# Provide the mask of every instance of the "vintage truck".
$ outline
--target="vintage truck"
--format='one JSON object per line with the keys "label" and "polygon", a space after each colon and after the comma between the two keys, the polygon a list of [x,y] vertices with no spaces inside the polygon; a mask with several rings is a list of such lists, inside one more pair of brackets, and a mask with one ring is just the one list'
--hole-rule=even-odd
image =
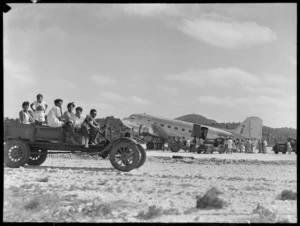
{"label": "vintage truck", "polygon": [[17,168],[26,164],[31,165],[41,165],[46,159],[49,154],[68,153],[77,153],[94,155],[98,155],[104,158],[108,157],[113,167],[118,170],[126,172],[142,166],[146,159],[146,153],[142,146],[135,140],[125,137],[112,140],[106,136],[103,138],[103,142],[96,145],[90,145],[88,149],[83,146],[85,145],[73,144],[69,143],[69,134],[63,130],[65,128],[54,128],[47,126],[41,126],[18,124],[4,124],[4,162],[6,166],[13,168]]}
{"label": "vintage truck", "polygon": [[206,139],[203,144],[200,145],[197,149],[197,153],[200,154],[200,153],[211,154],[214,152],[217,152],[221,154],[224,152],[224,138],[218,138],[214,139]]}
{"label": "vintage truck", "polygon": [[278,142],[273,146],[272,150],[273,150],[275,154],[279,154],[277,153],[282,152],[282,154],[286,154],[287,152],[287,143],[289,141],[291,145],[293,153],[294,151],[296,155],[297,153],[297,140],[292,138],[288,138],[286,141],[286,142]]}

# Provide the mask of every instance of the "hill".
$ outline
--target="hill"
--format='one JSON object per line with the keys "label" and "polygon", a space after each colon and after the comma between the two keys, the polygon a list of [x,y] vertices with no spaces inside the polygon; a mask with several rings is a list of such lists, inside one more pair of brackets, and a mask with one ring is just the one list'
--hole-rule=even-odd
{"label": "hill", "polygon": [[[297,130],[293,128],[286,128],[288,127],[280,128],[272,128],[264,126],[263,125],[262,134],[262,138],[267,140],[269,146],[273,145],[277,142],[283,142],[288,138],[292,138],[296,139],[297,137]],[[189,114],[176,118],[176,120],[180,120],[188,122],[200,124],[223,129],[234,129],[242,122],[221,123],[218,122],[212,119],[208,119],[205,117],[201,115],[193,114]]]}

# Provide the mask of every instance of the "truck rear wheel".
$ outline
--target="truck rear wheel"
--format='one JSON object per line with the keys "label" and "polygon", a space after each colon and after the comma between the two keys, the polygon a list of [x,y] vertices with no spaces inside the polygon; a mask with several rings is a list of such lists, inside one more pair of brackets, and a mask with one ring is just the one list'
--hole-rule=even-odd
{"label": "truck rear wheel", "polygon": [[137,167],[139,160],[140,151],[136,145],[129,142],[121,141],[121,142],[112,147],[109,155],[110,157],[110,161],[114,168],[120,171],[127,172]]}
{"label": "truck rear wheel", "polygon": [[136,168],[139,168],[140,167],[145,163],[146,159],[146,152],[143,147],[139,144],[137,146],[139,150],[140,155],[139,158],[140,156],[139,162]]}
{"label": "truck rear wheel", "polygon": [[4,162],[6,166],[13,168],[18,168],[21,166],[23,166],[28,162],[30,154],[30,150],[29,147],[26,142],[25,142],[21,140],[10,140],[6,142],[4,148]]}
{"label": "truck rear wheel", "polygon": [[45,162],[45,161],[47,157],[47,150],[32,150],[30,151],[39,152],[37,153],[32,153],[30,154],[29,159],[27,163],[29,165],[40,165]]}

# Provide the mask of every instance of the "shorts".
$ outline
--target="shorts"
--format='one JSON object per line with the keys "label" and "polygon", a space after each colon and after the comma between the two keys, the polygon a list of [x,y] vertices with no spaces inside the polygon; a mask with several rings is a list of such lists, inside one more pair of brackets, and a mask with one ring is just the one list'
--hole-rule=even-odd
{"label": "shorts", "polygon": [[39,122],[45,122],[45,112],[43,111],[36,111],[34,114],[34,119]]}

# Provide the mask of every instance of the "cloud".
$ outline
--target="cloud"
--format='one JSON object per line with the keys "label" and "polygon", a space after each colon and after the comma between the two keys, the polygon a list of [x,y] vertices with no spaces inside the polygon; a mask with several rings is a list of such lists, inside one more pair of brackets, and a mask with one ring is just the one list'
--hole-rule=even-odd
{"label": "cloud", "polygon": [[243,93],[246,91],[256,95],[260,94],[272,96],[273,95],[280,96],[285,96],[290,94],[295,91],[296,85],[296,77],[291,77],[285,76],[278,74],[272,74],[268,73],[262,74],[253,74],[238,68],[212,68],[208,69],[198,69],[186,71],[179,74],[173,74],[165,75],[164,78],[168,81],[189,83],[192,86],[217,90],[220,88],[227,89],[231,93],[235,92],[237,93]]}
{"label": "cloud", "polygon": [[161,91],[161,92],[169,94],[174,96],[179,94],[179,89],[177,87],[164,85],[158,85],[155,87]]}
{"label": "cloud", "polygon": [[176,6],[177,5],[171,4],[123,4],[125,5],[120,5],[121,9],[125,11],[124,12],[130,15],[135,15],[149,17],[156,17],[160,15],[167,15],[176,16],[181,14],[181,13]]}
{"label": "cloud", "polygon": [[288,55],[285,56],[293,66],[297,66],[297,61],[295,57]]}
{"label": "cloud", "polygon": [[91,76],[90,79],[95,83],[98,85],[102,86],[103,85],[112,85],[116,83],[116,80],[107,76],[99,75],[95,75],[95,74]]}
{"label": "cloud", "polygon": [[261,95],[256,96],[238,97],[234,98],[229,96],[225,97],[219,97],[208,95],[206,96],[202,96],[197,98],[198,103],[202,106],[203,109],[218,109],[222,111],[223,115],[217,117],[223,117],[222,121],[226,121],[231,120],[233,111],[238,112],[239,115],[243,115],[244,117],[253,116],[257,116],[263,119],[263,125],[272,125],[272,127],[282,127],[289,126],[296,127],[296,109],[297,107],[296,96],[282,97],[272,97]]}
{"label": "cloud", "polygon": [[208,85],[222,87],[229,87],[241,85],[259,85],[259,76],[251,74],[238,68],[213,68],[211,69],[202,69],[190,70],[179,74],[171,75],[165,75],[164,78],[168,80],[173,81],[187,82],[195,85],[196,86],[204,87]]}
{"label": "cloud", "polygon": [[271,97],[263,95],[244,97],[239,97],[235,98],[231,97],[221,97],[211,96],[207,95],[209,96],[202,96],[197,98],[197,101],[202,104],[209,104],[209,105],[233,107],[237,110],[240,108],[244,108],[253,107],[258,109],[258,111],[264,108],[277,110],[280,109],[290,110],[296,107],[296,97],[294,96],[290,96],[289,98],[281,97]]}
{"label": "cloud", "polygon": [[211,45],[228,49],[244,48],[254,44],[259,44],[269,42],[275,40],[277,36],[269,27],[261,26],[254,22],[240,22],[235,20],[225,21],[218,18],[207,18],[203,17],[199,19],[183,19],[182,23],[178,27],[179,30],[188,35],[200,41],[202,41]]}
{"label": "cloud", "polygon": [[4,62],[4,79],[5,83],[9,86],[5,86],[5,88],[13,87],[16,86],[20,88],[27,89],[25,88],[29,86],[33,86],[37,84],[36,78],[30,73],[30,69],[27,65],[7,59],[5,59]]}
{"label": "cloud", "polygon": [[126,98],[118,94],[109,92],[101,92],[100,96],[101,95],[104,98],[110,101],[121,102],[125,102],[126,100]]}
{"label": "cloud", "polygon": [[130,100],[131,98],[131,102],[132,101],[137,104],[144,105],[148,105],[152,103],[152,101],[146,99],[136,96],[131,96]]}

